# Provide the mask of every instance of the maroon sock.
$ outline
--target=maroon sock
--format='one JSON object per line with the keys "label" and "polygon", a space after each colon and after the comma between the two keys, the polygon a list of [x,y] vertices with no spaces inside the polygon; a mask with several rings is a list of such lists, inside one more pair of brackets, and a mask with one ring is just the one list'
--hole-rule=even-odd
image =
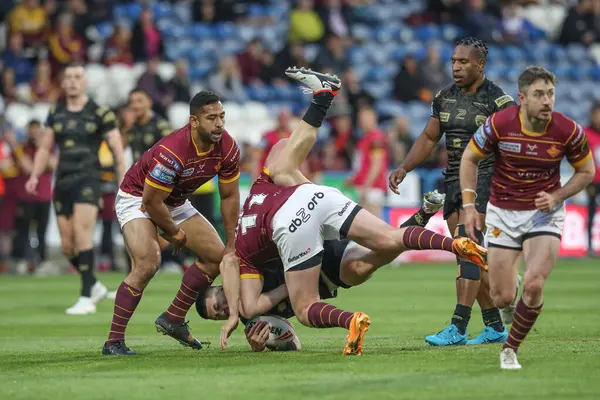
{"label": "maroon sock", "polygon": [[115,342],[124,340],[126,328],[128,323],[141,299],[143,292],[136,289],[123,282],[122,282],[117,291],[114,308],[111,328],[108,339],[109,342]]}
{"label": "maroon sock", "polygon": [[532,328],[542,310],[543,303],[537,307],[532,308],[526,305],[521,297],[515,309],[513,320],[507,341],[503,346],[503,349],[510,348],[517,352],[520,345]]}
{"label": "maroon sock", "polygon": [[188,311],[194,303],[200,293],[204,293],[210,286],[213,281],[214,280],[195,263],[195,264],[188,268],[183,277],[180,288],[168,309],[167,310],[167,318],[170,322],[177,323],[181,323],[185,322],[185,318]]}
{"label": "maroon sock", "polygon": [[403,239],[403,243],[407,249],[420,250],[432,249],[448,251],[454,253],[454,250],[452,245],[453,239],[418,226],[408,226],[404,232]]}
{"label": "maroon sock", "polygon": [[330,304],[322,302],[316,302],[309,307],[308,314],[308,320],[313,327],[320,328],[343,327],[341,328],[349,329],[351,320],[352,320],[354,313],[341,310]]}

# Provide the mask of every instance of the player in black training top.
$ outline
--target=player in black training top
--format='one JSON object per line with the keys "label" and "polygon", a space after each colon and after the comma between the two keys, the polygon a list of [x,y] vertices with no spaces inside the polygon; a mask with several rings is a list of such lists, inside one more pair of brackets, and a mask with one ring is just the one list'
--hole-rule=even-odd
{"label": "player in black training top", "polygon": [[[423,132],[408,153],[405,160],[389,177],[389,188],[398,195],[398,187],[408,173],[423,163],[430,155],[444,134],[449,160],[445,171],[445,195],[444,217],[447,221],[450,232],[457,236],[467,237],[463,223],[464,215],[461,211],[461,191],[459,181],[459,167],[463,152],[475,132],[488,116],[502,109],[515,104],[513,98],[505,93],[501,88],[485,77],[484,70],[488,53],[487,46],[480,40],[473,38],[466,38],[457,42],[452,57],[453,84],[437,93],[432,104],[431,116]],[[505,342],[508,334],[502,322],[499,311],[494,305],[490,295],[487,274],[482,275],[480,269],[474,264],[466,260],[458,259],[459,269],[456,285],[458,302],[450,325],[440,332],[424,338],[429,344],[438,346]],[[489,194],[494,161],[493,156],[481,161],[477,185],[476,208],[484,222]],[[483,319],[486,326],[482,334],[471,340],[467,341],[467,324],[476,298],[482,310]],[[479,231],[480,243],[483,243],[483,234]]]}
{"label": "player in black training top", "polygon": [[169,122],[158,116],[152,110],[152,100],[146,91],[142,89],[136,88],[129,95],[129,105],[135,117],[135,122],[132,128],[126,134],[132,153],[134,163],[138,161],[146,150],[150,149],[155,143],[172,132]]}
{"label": "player in black training top", "polygon": [[79,65],[71,65],[65,68],[62,84],[66,99],[51,109],[46,122],[46,129],[35,156],[33,170],[26,184],[26,190],[31,193],[35,193],[39,177],[44,171],[55,142],[59,149],[59,159],[54,190],[54,203],[61,240],[62,252],[80,273],[82,281],[81,296],[75,305],[66,310],[67,314],[87,314],[96,312],[96,303],[106,297],[108,293],[107,288],[96,280],[94,273],[94,250],[92,236],[98,213],[100,194],[100,175],[99,148],[105,138],[113,152],[119,183],[126,172],[123,157],[123,147],[114,112],[98,105],[84,93],[87,85],[84,67]]}

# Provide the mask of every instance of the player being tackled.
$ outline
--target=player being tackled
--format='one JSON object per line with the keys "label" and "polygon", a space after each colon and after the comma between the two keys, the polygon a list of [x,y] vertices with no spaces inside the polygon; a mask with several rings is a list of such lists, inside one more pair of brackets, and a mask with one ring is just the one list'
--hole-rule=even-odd
{"label": "player being tackled", "polygon": [[[288,68],[286,75],[308,86],[313,93],[311,104],[299,125],[272,160],[267,160],[268,169],[253,184],[239,220],[235,246],[236,254],[244,267],[257,272],[270,267],[283,268],[291,305],[299,322],[309,327],[322,328],[340,327],[348,329],[349,335],[343,354],[362,354],[362,342],[370,324],[370,318],[362,312],[348,312],[320,301],[318,285],[324,250],[324,240],[338,240],[345,237],[375,252],[399,253],[408,249],[435,249],[448,251],[465,258],[484,268],[486,250],[468,238],[452,239],[417,226],[396,229],[364,210],[360,206],[336,189],[312,183],[302,175],[299,169],[314,145],[318,129],[341,86],[339,78],[305,69]],[[224,292],[234,292],[237,298],[228,301],[231,308],[237,308],[239,301],[239,268],[222,268],[223,277],[235,286],[229,289],[224,282]],[[231,314],[222,332],[222,349],[226,346],[227,338],[237,325],[237,314],[230,309]]]}

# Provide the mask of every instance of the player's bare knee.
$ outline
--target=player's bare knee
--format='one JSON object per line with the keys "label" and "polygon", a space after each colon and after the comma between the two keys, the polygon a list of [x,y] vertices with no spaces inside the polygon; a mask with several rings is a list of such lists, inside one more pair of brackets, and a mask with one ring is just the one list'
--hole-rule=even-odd
{"label": "player's bare knee", "polygon": [[70,243],[65,244],[63,240],[63,243],[61,243],[61,251],[64,256],[68,259],[69,259],[75,256],[75,250],[73,245],[72,242]]}
{"label": "player's bare knee", "polygon": [[523,286],[523,296],[531,298],[541,298],[544,285],[544,278],[541,276],[526,276]]}
{"label": "player's bare knee", "polygon": [[510,290],[506,289],[507,290],[497,289],[491,289],[490,292],[494,305],[498,308],[504,308],[510,306],[515,296],[514,288],[513,286]]}
{"label": "player's bare knee", "polygon": [[161,262],[161,257],[159,251],[151,252],[153,251],[147,251],[141,254],[134,255],[133,260],[134,258],[132,273],[139,281],[147,284],[153,277],[159,269]]}

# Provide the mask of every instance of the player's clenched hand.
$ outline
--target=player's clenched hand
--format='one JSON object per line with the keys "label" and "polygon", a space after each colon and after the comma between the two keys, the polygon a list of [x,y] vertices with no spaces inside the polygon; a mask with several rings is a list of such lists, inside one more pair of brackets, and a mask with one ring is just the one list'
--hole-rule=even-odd
{"label": "player's clenched hand", "polygon": [[482,231],[481,222],[478,212],[473,205],[464,208],[465,216],[466,216],[465,221],[465,226],[468,237],[478,243],[479,239],[475,233],[475,229]]}
{"label": "player's clenched hand", "polygon": [[220,336],[220,346],[221,350],[227,349],[228,339],[231,335],[237,328],[239,322],[237,314],[236,316],[231,315],[224,324],[221,329]]}
{"label": "player's clenched hand", "polygon": [[178,232],[174,235],[170,236],[171,235],[164,235],[165,239],[169,241],[173,246],[173,254],[176,254],[180,252],[185,246],[187,242],[187,238],[186,234],[184,230],[180,228]]}
{"label": "player's clenched hand", "polygon": [[224,249],[222,253],[221,258],[223,258],[226,254],[231,253],[235,254],[235,248],[231,245],[227,245]]}
{"label": "player's clenched hand", "polygon": [[251,347],[253,351],[258,352],[264,351],[266,344],[270,331],[270,326],[264,321],[259,321],[250,328],[245,330],[247,340]]}
{"label": "player's clenched hand", "polygon": [[25,185],[25,188],[28,194],[35,195],[37,191],[37,186],[39,181],[37,177],[33,176],[30,176]]}
{"label": "player's clenched hand", "polygon": [[400,184],[405,178],[407,174],[407,172],[402,168],[397,168],[397,169],[393,171],[390,175],[388,179],[388,183],[389,187],[394,193],[399,194],[398,187]]}
{"label": "player's clenched hand", "polygon": [[544,212],[551,212],[558,203],[557,199],[551,194],[543,191],[538,193],[535,202],[537,209]]}

